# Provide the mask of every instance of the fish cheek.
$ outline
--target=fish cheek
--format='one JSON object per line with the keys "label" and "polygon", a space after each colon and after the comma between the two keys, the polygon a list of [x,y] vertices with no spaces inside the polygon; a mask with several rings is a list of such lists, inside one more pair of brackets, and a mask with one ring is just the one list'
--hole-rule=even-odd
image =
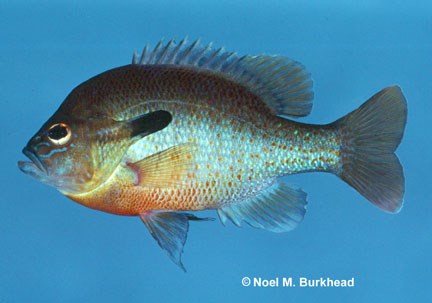
{"label": "fish cheek", "polygon": [[87,184],[91,183],[94,177],[94,167],[90,156],[88,155],[81,155],[74,161],[74,170],[76,173],[77,183],[82,184]]}
{"label": "fish cheek", "polygon": [[51,165],[53,176],[63,180],[64,181],[59,180],[63,186],[61,187],[66,187],[70,190],[81,192],[87,189],[92,181],[94,174],[94,168],[91,157],[85,145],[73,143],[68,146],[61,147],[64,151],[52,154],[52,161]]}

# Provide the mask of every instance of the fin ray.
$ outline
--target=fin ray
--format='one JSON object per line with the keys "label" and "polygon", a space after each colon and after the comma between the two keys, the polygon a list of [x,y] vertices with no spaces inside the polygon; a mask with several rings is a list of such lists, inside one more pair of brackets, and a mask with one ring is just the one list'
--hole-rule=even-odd
{"label": "fin ray", "polygon": [[126,163],[137,175],[137,180],[136,185],[150,187],[168,187],[176,185],[183,181],[187,176],[187,175],[193,168],[194,158],[193,156],[196,146],[190,143],[177,145],[133,163]]}
{"label": "fin ray", "polygon": [[200,40],[187,44],[186,38],[177,43],[172,39],[164,45],[161,40],[151,52],[145,48],[139,60],[137,55],[133,56],[132,64],[172,64],[192,67],[213,72],[230,79],[248,88],[262,99],[266,106],[276,115],[285,115],[297,117],[308,115],[312,108],[313,93],[311,76],[300,63],[285,57],[264,55],[252,56],[248,55],[240,57],[235,52],[226,52],[224,48],[212,49],[211,43],[205,46],[199,46]]}
{"label": "fin ray", "polygon": [[265,229],[274,232],[285,232],[294,229],[302,220],[306,211],[306,193],[299,189],[294,188],[283,181],[277,180],[266,189],[254,197],[249,198],[245,201],[241,201],[223,206],[218,209],[218,214],[221,221],[224,225],[228,219],[237,226],[241,226],[242,222],[245,222],[251,226],[257,228]]}
{"label": "fin ray", "polygon": [[403,168],[394,152],[400,143],[405,129],[407,114],[407,104],[400,87],[394,86],[383,89],[356,110],[336,121],[334,125],[340,129],[344,138],[342,169],[339,173],[340,177],[376,206],[388,212],[395,213],[399,212],[403,204],[403,197],[405,189]]}
{"label": "fin ray", "polygon": [[153,237],[161,248],[166,251],[171,260],[184,271],[186,270],[181,260],[184,246],[187,239],[187,235],[189,228],[189,221],[202,221],[213,220],[210,218],[200,218],[188,213],[166,212],[159,212],[151,211],[140,215],[141,219],[147,227]]}

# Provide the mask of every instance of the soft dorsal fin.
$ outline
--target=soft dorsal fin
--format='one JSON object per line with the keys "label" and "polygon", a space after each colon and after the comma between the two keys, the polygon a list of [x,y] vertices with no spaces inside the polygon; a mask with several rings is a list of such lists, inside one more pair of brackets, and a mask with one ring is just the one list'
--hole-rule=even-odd
{"label": "soft dorsal fin", "polygon": [[190,44],[184,39],[177,43],[172,39],[164,45],[161,40],[151,52],[146,45],[140,57],[136,52],[133,56],[132,64],[151,65],[178,65],[198,68],[219,74],[241,84],[260,97],[276,115],[305,116],[309,114],[312,108],[313,93],[311,76],[300,63],[285,57],[264,55],[253,56],[249,55],[239,56],[234,52],[227,52],[223,48],[213,49],[211,44],[201,47],[198,40]]}

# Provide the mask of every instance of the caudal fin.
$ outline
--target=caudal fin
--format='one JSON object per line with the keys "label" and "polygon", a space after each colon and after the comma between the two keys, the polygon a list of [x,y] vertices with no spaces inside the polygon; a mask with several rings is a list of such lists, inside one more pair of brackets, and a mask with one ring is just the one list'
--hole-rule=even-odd
{"label": "caudal fin", "polygon": [[342,159],[342,169],[338,176],[353,187],[376,206],[388,212],[395,213],[399,212],[403,203],[403,197],[405,189],[403,169],[397,157],[394,153],[402,139],[407,117],[407,104],[401,90],[397,85],[383,89],[357,109],[333,123],[339,128],[343,136]]}

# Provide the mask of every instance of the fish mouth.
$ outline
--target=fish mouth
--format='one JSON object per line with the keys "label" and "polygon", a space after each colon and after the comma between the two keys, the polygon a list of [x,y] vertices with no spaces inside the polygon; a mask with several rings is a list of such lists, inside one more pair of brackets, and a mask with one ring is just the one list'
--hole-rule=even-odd
{"label": "fish mouth", "polygon": [[22,152],[26,156],[31,160],[31,162],[25,161],[19,161],[18,164],[19,168],[26,174],[29,170],[29,166],[32,166],[32,168],[36,168],[41,172],[42,172],[47,175],[47,171],[37,154],[30,150],[29,148],[25,147]]}

